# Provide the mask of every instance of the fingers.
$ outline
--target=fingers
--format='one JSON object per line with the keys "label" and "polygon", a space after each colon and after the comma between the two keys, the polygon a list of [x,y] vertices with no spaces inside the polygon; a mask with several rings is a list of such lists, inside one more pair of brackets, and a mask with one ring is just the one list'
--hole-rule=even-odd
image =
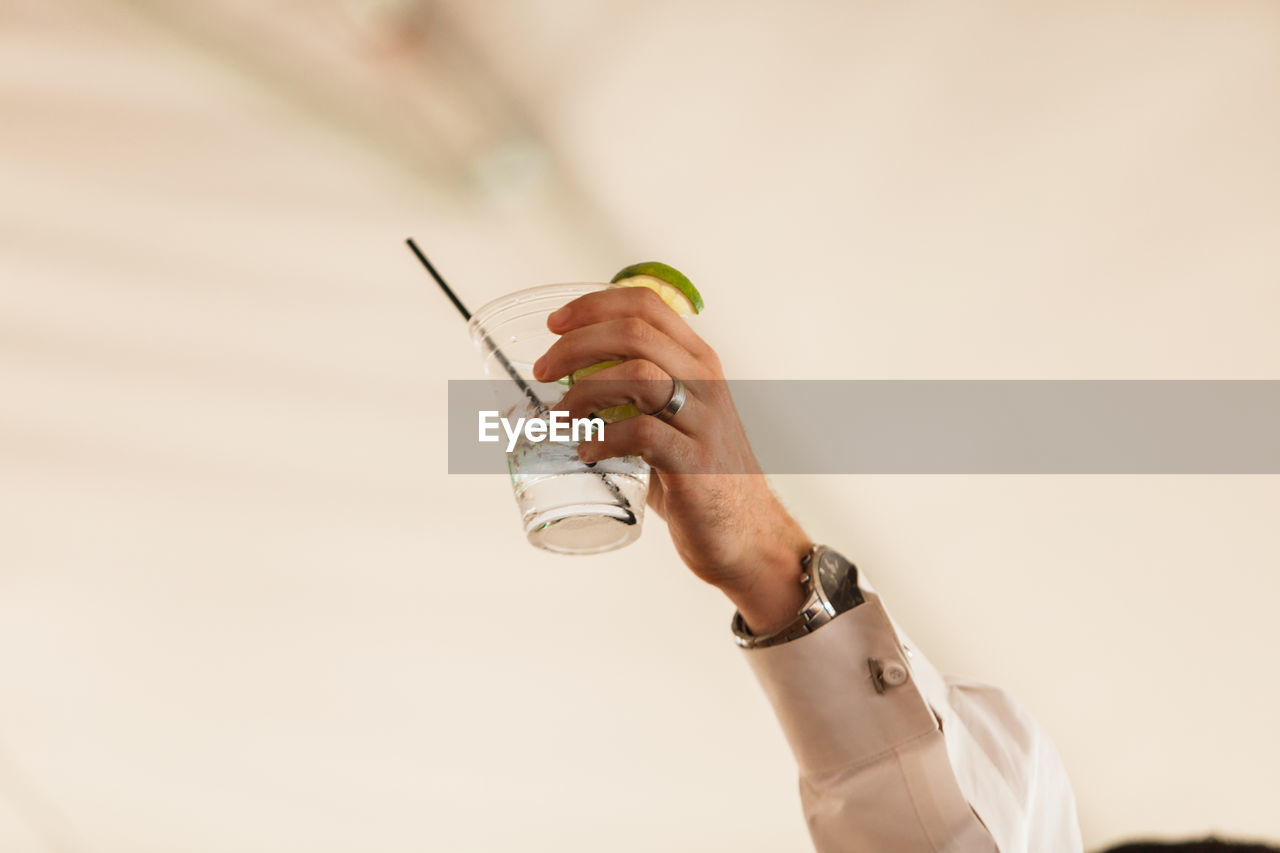
{"label": "fingers", "polygon": [[547,324],[550,331],[561,334],[592,324],[629,317],[638,317],[663,333],[696,357],[701,358],[714,354],[710,347],[695,333],[685,321],[653,291],[644,287],[617,287],[587,294],[574,300],[549,316]]}
{"label": "fingers", "polygon": [[[670,376],[654,363],[643,359],[633,359],[593,373],[577,381],[556,406],[568,411],[571,417],[585,417],[612,407],[630,404],[643,413],[654,413],[663,408],[671,398],[674,391],[674,383]],[[688,433],[691,417],[689,400],[680,412],[678,427]]]}
{"label": "fingers", "polygon": [[605,426],[602,439],[582,442],[578,449],[579,458],[585,462],[596,462],[603,459],[624,456],[640,456],[656,470],[672,472],[689,470],[695,455],[694,440],[668,424],[648,415],[640,415]]}
{"label": "fingers", "polygon": [[564,333],[533,366],[534,377],[543,382],[569,375],[579,369],[605,361],[643,359],[655,364],[669,376],[679,376],[683,379],[702,377],[707,371],[695,357],[669,336],[642,318],[627,317],[590,324]]}

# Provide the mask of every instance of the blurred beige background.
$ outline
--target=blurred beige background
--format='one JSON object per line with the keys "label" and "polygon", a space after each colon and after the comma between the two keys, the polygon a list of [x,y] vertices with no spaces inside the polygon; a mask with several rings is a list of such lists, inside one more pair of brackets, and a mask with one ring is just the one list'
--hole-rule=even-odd
{"label": "blurred beige background", "polygon": [[[1273,2],[824,3],[326,0],[316,3],[0,0],[0,851],[775,851],[808,849],[789,753],[728,632],[729,606],[681,568],[656,517],[636,546],[596,559],[555,558],[525,545],[506,481],[445,474],[445,380],[479,375],[463,326],[400,243],[414,234],[472,306],[520,285],[603,278],[631,260],[660,257],[688,271],[709,300],[699,326],[737,378],[1280,378],[1280,6]],[[1275,732],[1280,481],[1273,477],[865,477],[779,479],[776,487],[813,534],[855,558],[942,669],[998,683],[1021,698],[1056,740],[1073,777],[1089,846],[1139,834],[1280,836],[1280,741]]]}

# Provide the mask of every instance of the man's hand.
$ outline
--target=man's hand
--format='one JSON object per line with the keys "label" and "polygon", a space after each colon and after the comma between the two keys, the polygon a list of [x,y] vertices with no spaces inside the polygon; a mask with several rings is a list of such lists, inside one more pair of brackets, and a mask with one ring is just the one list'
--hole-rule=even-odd
{"label": "man's hand", "polygon": [[687,402],[668,423],[645,413],[607,426],[604,440],[581,443],[578,454],[585,462],[626,455],[642,456],[652,467],[648,504],[666,520],[677,552],[697,576],[721,589],[739,609],[753,633],[766,634],[787,624],[797,613],[804,597],[800,583],[800,561],[812,544],[769,489],[751,448],[727,388],[717,354],[653,291],[640,287],[602,290],[580,297],[548,316],[547,329],[561,336],[534,366],[534,377],[547,382],[600,362],[619,361],[576,382],[557,406],[580,418],[613,406],[632,404],[642,412],[657,412],[671,399],[673,375],[687,384]]}

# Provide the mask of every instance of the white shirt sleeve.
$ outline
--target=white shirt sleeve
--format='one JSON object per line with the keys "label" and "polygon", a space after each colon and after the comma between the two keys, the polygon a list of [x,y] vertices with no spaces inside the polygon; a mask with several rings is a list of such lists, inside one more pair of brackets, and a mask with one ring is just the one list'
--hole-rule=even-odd
{"label": "white shirt sleeve", "polygon": [[1065,772],[1051,742],[1026,712],[1000,690],[976,683],[944,679],[892,623],[878,596],[863,585],[865,601],[807,636],[780,645],[746,651],[746,657],[769,698],[799,765],[801,802],[818,853],[851,853],[855,851],[998,851],[1006,853],[1078,853],[1082,850],[1074,798]]}

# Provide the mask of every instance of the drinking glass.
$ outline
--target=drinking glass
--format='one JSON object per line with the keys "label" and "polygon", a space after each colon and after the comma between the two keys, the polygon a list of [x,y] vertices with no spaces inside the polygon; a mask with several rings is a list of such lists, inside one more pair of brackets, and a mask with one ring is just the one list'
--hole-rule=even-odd
{"label": "drinking glass", "polygon": [[[577,458],[577,442],[529,441],[522,436],[508,455],[508,469],[527,538],[532,545],[560,554],[595,554],[620,548],[640,537],[650,469],[640,457],[612,458],[588,465]],[[470,319],[469,329],[495,393],[498,412],[513,425],[518,417],[546,419],[546,410],[553,408],[567,390],[567,380],[540,383],[532,377],[532,365],[558,337],[546,329],[546,316],[579,296],[613,286],[599,283],[548,284],[508,294],[481,307]]]}

